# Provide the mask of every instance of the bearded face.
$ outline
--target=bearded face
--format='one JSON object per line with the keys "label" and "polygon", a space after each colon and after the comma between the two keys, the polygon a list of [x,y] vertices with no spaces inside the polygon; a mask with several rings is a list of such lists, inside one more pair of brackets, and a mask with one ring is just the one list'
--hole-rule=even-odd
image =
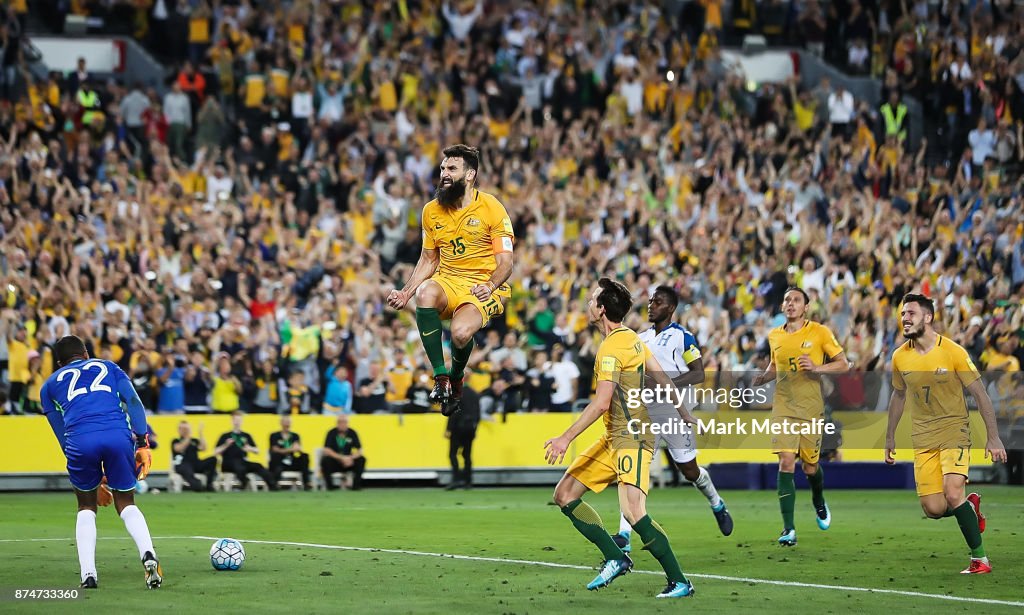
{"label": "bearded face", "polygon": [[466,192],[467,184],[464,176],[457,179],[449,177],[443,177],[438,184],[435,193],[435,197],[438,201],[440,205],[446,209],[456,209],[461,203]]}

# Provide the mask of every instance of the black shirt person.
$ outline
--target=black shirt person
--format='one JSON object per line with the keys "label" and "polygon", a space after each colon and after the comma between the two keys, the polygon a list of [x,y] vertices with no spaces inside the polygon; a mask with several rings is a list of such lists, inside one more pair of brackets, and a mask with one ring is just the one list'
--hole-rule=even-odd
{"label": "black shirt person", "polygon": [[307,453],[302,452],[301,447],[300,436],[290,430],[292,420],[290,415],[283,415],[280,420],[281,431],[272,433],[269,438],[270,448],[270,472],[275,482],[279,482],[282,472],[287,471],[293,471],[302,473],[303,486],[308,490],[312,488],[310,480],[309,457]]}
{"label": "black shirt person", "polygon": [[321,464],[321,470],[329,490],[337,488],[332,482],[331,477],[332,473],[351,471],[353,475],[353,490],[361,489],[362,477],[367,460],[362,456],[360,440],[357,433],[348,427],[348,418],[345,414],[337,418],[337,427],[330,430],[326,436]]}
{"label": "black shirt person", "polygon": [[[480,419],[480,396],[470,386],[463,389],[462,410],[449,417],[447,424],[445,436],[450,441],[449,456],[452,469],[452,480],[446,490],[452,490],[461,486],[466,489],[472,489],[472,446]],[[458,461],[458,454],[461,449],[463,460],[463,468],[460,472]]]}
{"label": "black shirt person", "polygon": [[191,425],[183,420],[179,423],[178,430],[179,437],[172,441],[172,466],[175,472],[182,477],[192,491],[202,491],[203,487],[196,474],[204,474],[206,478],[206,491],[212,491],[214,487],[214,480],[217,470],[217,457],[210,457],[200,460],[198,453],[206,450],[207,446],[202,431],[202,423],[199,428],[199,439],[191,437]]}
{"label": "black shirt person", "polygon": [[248,473],[254,473],[264,480],[271,490],[276,490],[276,482],[267,470],[261,464],[249,461],[246,457],[247,453],[259,453],[252,436],[241,429],[244,414],[238,410],[231,414],[233,430],[222,435],[218,441],[215,453],[222,456],[221,471],[235,473],[244,490],[248,483]]}

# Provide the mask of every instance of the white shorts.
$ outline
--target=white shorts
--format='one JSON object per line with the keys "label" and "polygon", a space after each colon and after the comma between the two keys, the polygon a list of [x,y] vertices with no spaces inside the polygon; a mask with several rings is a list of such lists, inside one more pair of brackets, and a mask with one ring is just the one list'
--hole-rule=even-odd
{"label": "white shorts", "polygon": [[695,440],[695,426],[687,432],[683,432],[681,419],[676,409],[670,406],[649,406],[648,411],[652,423],[662,426],[661,432],[656,435],[655,448],[666,448],[675,462],[681,464],[694,460],[698,453]]}

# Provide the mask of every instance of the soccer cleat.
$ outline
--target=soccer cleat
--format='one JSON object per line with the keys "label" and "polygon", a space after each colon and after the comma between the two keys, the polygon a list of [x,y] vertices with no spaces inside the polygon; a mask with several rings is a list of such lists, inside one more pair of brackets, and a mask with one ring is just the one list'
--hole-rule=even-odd
{"label": "soccer cleat", "polygon": [[695,590],[689,581],[681,582],[677,582],[669,581],[665,589],[655,597],[658,598],[676,598],[689,597],[695,595]]}
{"label": "soccer cleat", "polygon": [[969,567],[966,569],[961,571],[961,574],[987,574],[992,572],[992,568],[990,564],[987,560],[987,558],[972,558]]}
{"label": "soccer cleat", "polygon": [[631,552],[631,534],[628,532],[621,532],[617,534],[612,534],[611,537],[617,546],[625,553]]}
{"label": "soccer cleat", "polygon": [[96,578],[90,575],[85,580],[81,582],[80,587],[86,589],[94,589],[98,588],[98,584]]}
{"label": "soccer cleat", "polygon": [[454,378],[449,377],[450,385],[450,397],[448,401],[442,404],[441,410],[442,416],[451,416],[462,411],[461,403],[464,377]]}
{"label": "soccer cleat", "polygon": [[149,589],[153,589],[161,587],[163,579],[162,567],[154,554],[147,551],[142,561],[145,571],[145,578],[146,584]]}
{"label": "soccer cleat", "polygon": [[828,530],[831,523],[831,517],[830,510],[826,502],[821,505],[815,507],[816,511],[816,519],[818,527],[822,530]]}
{"label": "soccer cleat", "polygon": [[624,559],[620,560],[606,560],[602,565],[597,577],[587,585],[587,590],[596,590],[607,586],[615,579],[620,576],[627,574],[633,567],[633,563],[628,555],[624,555]]}
{"label": "soccer cleat", "polygon": [[734,525],[733,520],[726,506],[724,501],[720,501],[718,507],[713,507],[712,511],[715,517],[721,532],[725,536],[731,535]]}
{"label": "soccer cleat", "polygon": [[450,379],[448,375],[437,375],[435,378],[435,384],[427,399],[432,403],[442,404],[442,408],[450,399],[452,390]]}
{"label": "soccer cleat", "polygon": [[984,533],[986,526],[986,517],[980,512],[981,500],[981,496],[977,493],[972,493],[967,496],[967,500],[971,503],[972,507],[977,515],[980,533]]}
{"label": "soccer cleat", "polygon": [[797,538],[796,534],[795,529],[789,529],[783,531],[778,539],[778,545],[790,547],[797,545]]}

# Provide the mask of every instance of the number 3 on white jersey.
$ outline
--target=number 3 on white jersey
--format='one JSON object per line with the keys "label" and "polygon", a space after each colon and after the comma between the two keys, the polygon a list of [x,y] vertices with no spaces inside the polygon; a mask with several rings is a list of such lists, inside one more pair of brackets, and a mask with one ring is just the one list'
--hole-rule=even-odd
{"label": "number 3 on white jersey", "polygon": [[69,403],[76,397],[87,392],[87,388],[75,388],[82,371],[94,368],[100,372],[89,387],[88,391],[93,392],[105,391],[106,392],[113,392],[109,386],[102,384],[103,379],[108,375],[108,368],[101,362],[87,361],[81,369],[75,368],[69,368],[59,374],[56,381],[61,383],[69,373],[71,376],[71,381],[67,399]]}

